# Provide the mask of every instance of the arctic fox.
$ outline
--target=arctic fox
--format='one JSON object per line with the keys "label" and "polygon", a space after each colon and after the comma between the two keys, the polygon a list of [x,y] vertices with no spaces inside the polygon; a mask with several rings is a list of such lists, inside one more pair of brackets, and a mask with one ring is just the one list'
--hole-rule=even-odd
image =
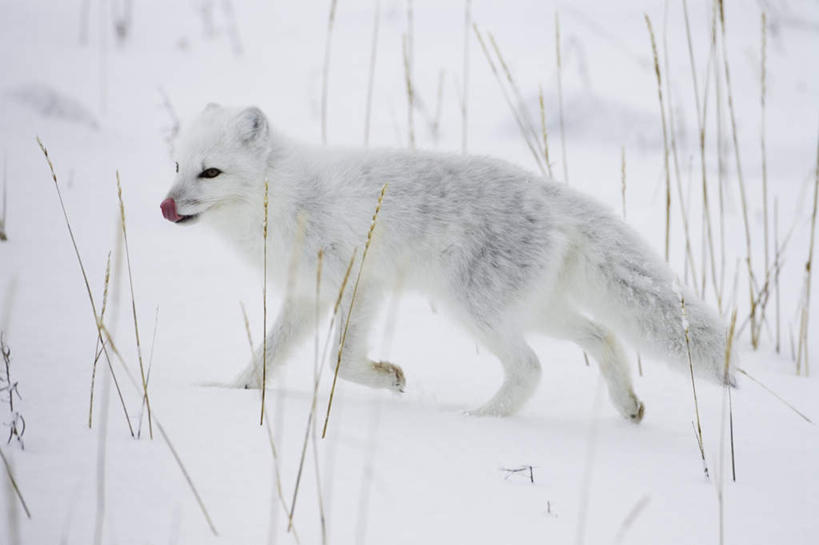
{"label": "arctic fox", "polygon": [[[266,361],[269,371],[285,362],[294,345],[308,335],[315,322],[315,273],[319,249],[324,253],[320,309],[327,313],[334,301],[355,248],[360,261],[376,202],[384,184],[388,184],[351,314],[340,369],[341,378],[372,387],[403,391],[406,377],[398,365],[368,359],[367,334],[378,307],[399,278],[402,287],[423,292],[460,322],[503,366],[505,380],[495,395],[472,414],[501,416],[516,413],[534,393],[541,373],[538,357],[526,342],[527,333],[538,332],[575,342],[597,361],[614,405],[623,416],[639,423],[645,408],[634,392],[627,359],[615,332],[643,351],[673,363],[688,373],[688,358],[680,302],[673,272],[632,229],[596,201],[563,185],[494,158],[398,150],[346,150],[315,147],[296,142],[275,130],[259,108],[230,108],[211,104],[180,133],[175,150],[177,176],[161,207],[165,219],[181,224],[206,223],[218,230],[251,264],[263,265],[263,194],[266,180],[269,185],[268,279],[283,289],[287,283],[288,295],[268,336]],[[725,331],[719,315],[682,286],[687,308],[691,355],[695,371],[716,381],[733,381],[733,374],[725,375]],[[238,387],[260,387],[261,350],[234,382]],[[301,274],[287,281],[293,253],[298,254]],[[347,288],[340,309],[349,309],[353,290]]]}

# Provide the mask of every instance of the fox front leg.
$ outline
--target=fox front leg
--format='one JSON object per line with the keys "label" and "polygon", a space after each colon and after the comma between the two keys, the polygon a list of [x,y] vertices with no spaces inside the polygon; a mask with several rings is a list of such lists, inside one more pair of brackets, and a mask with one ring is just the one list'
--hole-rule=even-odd
{"label": "fox front leg", "polygon": [[[308,301],[300,299],[288,299],[283,305],[271,329],[267,332],[266,345],[266,358],[263,353],[264,344],[257,348],[249,364],[236,378],[233,382],[234,386],[240,388],[261,388],[263,374],[269,379],[277,367],[285,363],[286,359],[299,342],[303,340],[309,332],[315,321],[315,306]],[[262,371],[266,366],[266,372]]]}

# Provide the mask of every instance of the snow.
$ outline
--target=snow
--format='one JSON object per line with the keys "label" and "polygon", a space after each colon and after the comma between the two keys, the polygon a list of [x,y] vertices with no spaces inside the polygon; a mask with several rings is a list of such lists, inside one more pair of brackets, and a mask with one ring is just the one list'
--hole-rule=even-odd
{"label": "snow", "polygon": [[[101,543],[293,543],[276,492],[271,451],[265,427],[259,426],[259,392],[213,387],[239,372],[250,356],[239,301],[246,305],[255,342],[262,334],[261,279],[204,229],[177,227],[163,220],[158,207],[174,173],[166,139],[174,123],[162,96],[183,120],[211,102],[259,105],[279,129],[307,141],[320,142],[321,73],[329,2],[134,2],[131,32],[120,42],[111,20],[129,3],[89,1],[86,42],[81,44],[83,2],[1,1],[0,6],[0,149],[8,182],[7,242],[0,242],[0,323],[12,352],[11,371],[22,396],[14,405],[26,418],[25,447],[2,445],[33,517],[28,521],[0,474],[0,543],[92,543],[100,501],[104,508]],[[643,358],[644,376],[634,378],[647,413],[638,427],[621,419],[609,403],[595,367],[586,367],[578,347],[544,338],[531,339],[544,367],[542,385],[521,414],[503,420],[463,415],[489,398],[502,379],[498,363],[419,296],[397,299],[393,318],[387,310],[373,335],[373,355],[402,364],[409,386],[401,397],[339,381],[327,438],[317,444],[329,543],[609,543],[719,543],[718,483],[724,482],[724,543],[816,543],[819,539],[819,432],[742,374],[732,399],[737,482],[732,482],[721,387],[697,382],[709,479],[705,478],[694,431],[690,378]],[[658,2],[606,3],[473,2],[473,17],[483,30],[493,31],[534,120],[538,120],[537,85],[543,85],[554,171],[562,174],[555,81],[553,12],[560,11],[569,182],[619,211],[621,145],[627,160],[627,219],[661,253],[664,242],[663,147],[656,88],[643,12],[651,17],[663,57],[663,6]],[[747,328],[736,342],[744,369],[810,417],[819,418],[816,378],[795,376],[788,330],[797,335],[816,159],[818,72],[810,68],[819,50],[819,12],[813,2],[769,2],[767,137],[769,192],[779,200],[780,239],[795,225],[781,275],[782,354],[774,351],[772,305],[758,352],[751,349]],[[106,254],[115,247],[119,217],[114,172],[122,178],[143,354],[147,362],[156,307],[160,308],[150,385],[153,414],[168,433],[219,532],[214,536],[154,421],[154,439],[132,440],[104,368],[98,369],[93,430],[86,428],[95,332],[92,314],[49,173],[34,136],[39,135],[49,149],[94,295],[101,302]],[[436,143],[420,110],[415,115],[418,146],[459,152],[464,3],[413,1],[415,89],[428,112],[434,112],[439,73],[445,71],[440,140]],[[726,4],[728,50],[758,276],[763,274],[759,88],[760,4]],[[374,1],[339,0],[333,36],[328,105],[328,143],[361,145]],[[668,16],[668,52],[682,180],[691,196],[692,243],[698,270],[701,266],[700,184],[696,117],[681,4],[672,1]],[[536,168],[473,35],[470,39],[469,150]],[[311,399],[313,349],[310,341],[270,385],[267,408],[276,441],[284,497],[290,503]],[[400,37],[406,28],[406,3],[383,0],[370,145],[406,146],[406,101]],[[726,206],[726,294],[738,265],[739,323],[748,313],[744,234],[727,109],[723,103]],[[315,471],[310,447],[293,522],[301,543],[322,542]],[[138,372],[126,271],[114,267],[120,301],[107,321],[134,377]],[[708,54],[710,3],[692,0],[689,8],[700,89]],[[672,205],[672,267],[683,277],[682,227],[675,190]],[[713,80],[709,100],[709,179],[716,204]],[[134,427],[141,397],[115,362]],[[324,376],[318,402],[321,425],[331,377]],[[808,334],[811,355],[819,353],[816,318]],[[534,481],[504,470],[532,466]],[[281,294],[271,294],[271,315]]]}

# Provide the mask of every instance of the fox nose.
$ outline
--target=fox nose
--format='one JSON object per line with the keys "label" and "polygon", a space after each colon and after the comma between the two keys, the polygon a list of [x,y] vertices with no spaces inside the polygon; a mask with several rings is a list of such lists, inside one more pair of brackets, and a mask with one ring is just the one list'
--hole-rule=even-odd
{"label": "fox nose", "polygon": [[166,220],[173,222],[178,222],[183,218],[177,212],[175,200],[172,198],[166,198],[160,205],[163,216]]}

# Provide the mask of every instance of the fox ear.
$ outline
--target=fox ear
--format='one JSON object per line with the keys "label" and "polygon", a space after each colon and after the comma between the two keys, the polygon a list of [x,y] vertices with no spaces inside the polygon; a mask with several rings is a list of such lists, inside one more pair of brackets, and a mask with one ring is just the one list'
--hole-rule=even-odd
{"label": "fox ear", "polygon": [[267,119],[264,113],[258,107],[250,107],[241,111],[238,116],[236,126],[239,139],[242,144],[249,144],[261,141],[267,137],[269,131]]}

